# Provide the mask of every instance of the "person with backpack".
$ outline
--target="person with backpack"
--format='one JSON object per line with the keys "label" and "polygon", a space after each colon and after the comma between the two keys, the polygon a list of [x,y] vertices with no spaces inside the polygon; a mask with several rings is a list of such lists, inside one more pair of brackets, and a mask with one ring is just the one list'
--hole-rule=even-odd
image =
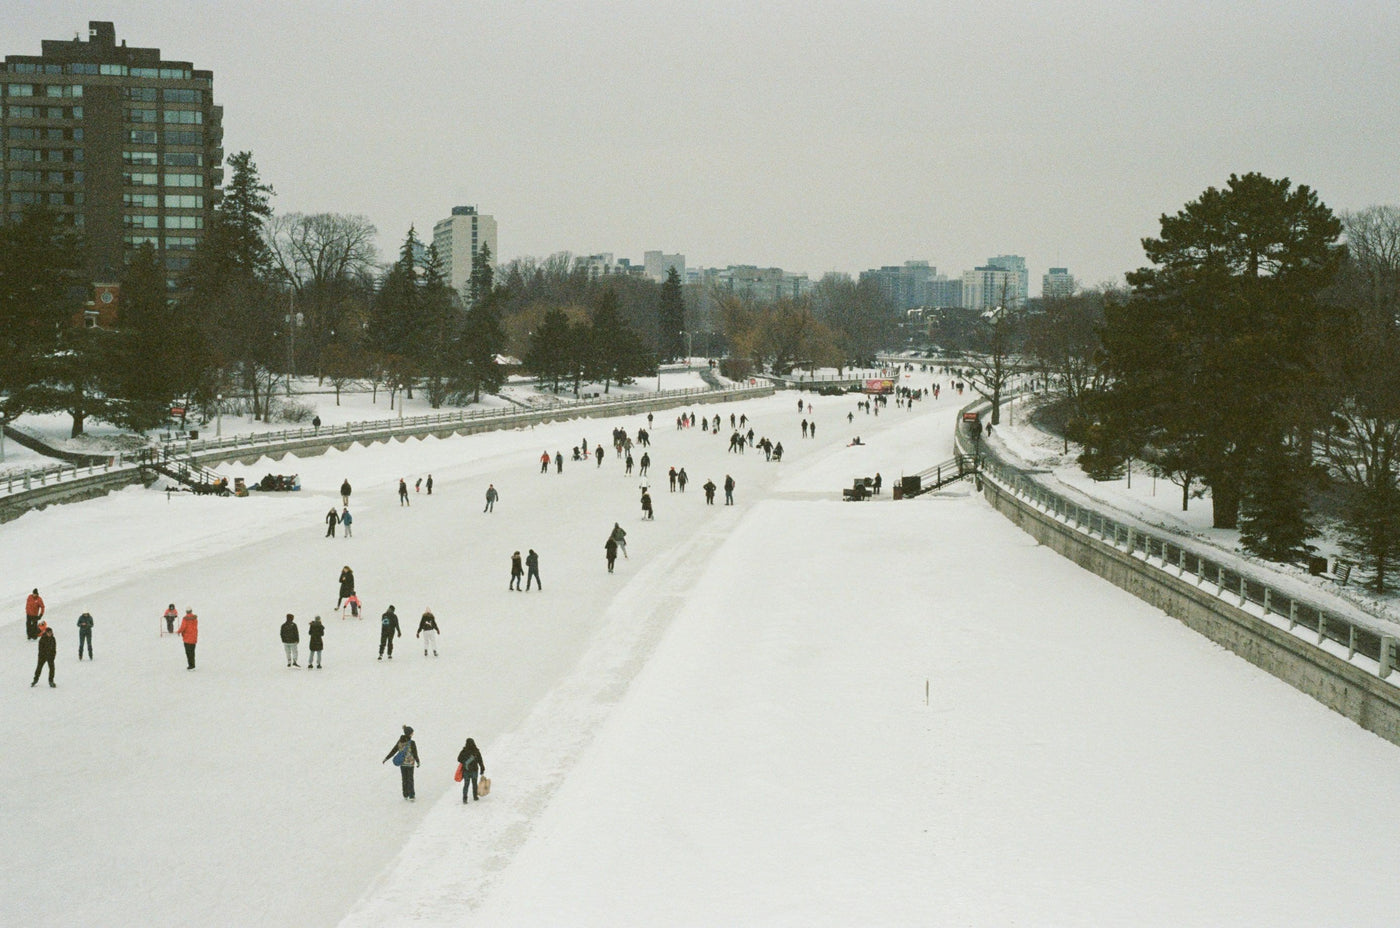
{"label": "person with backpack", "polygon": [[299,666],[298,657],[299,632],[294,620],[293,614],[288,613],[284,622],[280,628],[280,639],[283,644],[288,667]]}
{"label": "person with backpack", "polygon": [[392,759],[401,772],[403,799],[415,802],[414,769],[420,762],[415,742],[412,738],[414,728],[404,725],[402,734],[381,763],[385,763]]}
{"label": "person with backpack", "polygon": [[36,686],[43,669],[47,664],[48,670],[48,681],[51,688],[57,686],[54,679],[56,652],[56,641],[52,628],[44,626],[38,636],[37,654],[38,658],[31,687]]}
{"label": "person with backpack", "polygon": [[641,495],[640,502],[644,520],[654,520],[653,502],[648,490],[643,490]]}
{"label": "person with backpack", "polygon": [[379,646],[379,655],[378,660],[382,660],[387,649],[388,657],[392,661],[393,651],[393,640],[395,636],[402,636],[398,618],[395,612],[395,608],[391,603],[381,618],[381,636]]}
{"label": "person with backpack", "polygon": [[436,642],[439,631],[436,619],[430,609],[426,609],[421,618],[415,637],[421,637],[424,645],[424,655],[427,656],[430,648],[433,656],[437,657]]}
{"label": "person with backpack", "polygon": [[683,467],[679,469],[677,476],[677,485],[681,493],[684,493],[687,484],[689,480],[688,475]]}
{"label": "person with backpack", "polygon": [[316,615],[308,626],[308,646],[309,652],[307,669],[321,669],[321,660],[323,648],[323,638],[325,629],[320,616]]}
{"label": "person with backpack", "polygon": [[187,670],[195,670],[195,655],[198,636],[198,618],[191,608],[187,608],[179,626],[178,633],[182,639],[187,659]]}
{"label": "person with backpack", "polygon": [[463,785],[463,804],[468,802],[468,790],[472,800],[479,800],[478,789],[478,778],[485,775],[484,759],[473,738],[467,738],[463,748],[459,753],[458,760],[461,767],[461,778]]}
{"label": "person with backpack", "polygon": [[335,529],[340,521],[339,515],[332,504],[324,520],[327,525],[326,537],[335,537]]}
{"label": "person with backpack", "polygon": [[615,522],[613,529],[611,531],[609,538],[617,544],[623,554],[624,558],[628,558],[626,542],[626,531],[621,528],[619,523]]}
{"label": "person with backpack", "polygon": [[85,611],[80,616],[77,621],[79,632],[78,661],[82,661],[84,646],[86,644],[88,659],[93,660],[92,647],[92,633],[94,621],[90,613]]}
{"label": "person with backpack", "polygon": [[511,561],[511,576],[509,590],[521,591],[521,585],[524,575],[524,571],[520,552],[517,550],[512,554]]}

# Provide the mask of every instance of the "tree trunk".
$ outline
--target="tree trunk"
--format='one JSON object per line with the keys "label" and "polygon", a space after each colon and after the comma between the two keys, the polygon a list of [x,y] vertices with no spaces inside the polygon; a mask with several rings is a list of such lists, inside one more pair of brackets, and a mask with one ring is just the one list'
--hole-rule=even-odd
{"label": "tree trunk", "polygon": [[1231,477],[1218,477],[1211,482],[1213,528],[1233,529],[1238,527],[1239,508],[1242,494],[1239,482]]}
{"label": "tree trunk", "polygon": [[70,410],[72,421],[70,437],[75,438],[83,434],[84,430],[85,414],[82,410]]}
{"label": "tree trunk", "polygon": [[1189,508],[1189,492],[1192,481],[1188,476],[1183,482],[1182,487],[1183,491],[1182,502],[1182,511],[1187,512]]}

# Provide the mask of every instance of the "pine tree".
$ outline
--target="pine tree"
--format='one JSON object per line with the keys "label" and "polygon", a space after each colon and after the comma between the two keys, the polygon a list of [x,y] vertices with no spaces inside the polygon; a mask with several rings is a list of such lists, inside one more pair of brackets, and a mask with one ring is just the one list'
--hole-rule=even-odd
{"label": "pine tree", "polygon": [[667,278],[662,284],[658,306],[658,354],[662,360],[672,360],[681,356],[685,327],[685,309],[680,277],[675,266],[669,268]]}
{"label": "pine tree", "polygon": [[77,275],[82,265],[77,239],[54,212],[37,206],[24,209],[18,221],[0,222],[0,420],[11,421],[26,411],[52,408],[40,387],[52,375],[63,329],[73,326],[73,317],[81,308]]}
{"label": "pine tree", "polygon": [[541,325],[532,335],[528,352],[523,360],[525,364],[540,380],[542,385],[545,381],[552,381],[552,388],[557,394],[562,377],[570,370],[570,352],[571,327],[567,316],[562,310],[555,308],[546,312]]}
{"label": "pine tree", "polygon": [[1129,304],[1105,315],[1104,343],[1108,367],[1115,379],[1107,401],[1117,420],[1186,456],[1185,464],[1211,488],[1216,527],[1234,528],[1251,478],[1272,481],[1252,494],[1255,550],[1276,553],[1294,548],[1302,499],[1284,500],[1287,493],[1300,493],[1304,484],[1286,479],[1279,448],[1290,436],[1309,432],[1316,412],[1298,401],[1298,392],[1319,379],[1315,362],[1321,326],[1318,294],[1334,277],[1342,254],[1337,242],[1341,225],[1310,188],[1252,174],[1231,177],[1224,190],[1210,188],[1175,215],[1161,217],[1161,237],[1144,239],[1144,249],[1153,266],[1127,275],[1134,292]]}

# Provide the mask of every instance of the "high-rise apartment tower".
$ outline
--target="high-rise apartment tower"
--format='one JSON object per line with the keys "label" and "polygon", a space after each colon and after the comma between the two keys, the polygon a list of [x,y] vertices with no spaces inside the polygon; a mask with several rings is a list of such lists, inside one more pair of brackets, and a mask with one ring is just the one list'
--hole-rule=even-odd
{"label": "high-rise apartment tower", "polygon": [[93,21],[86,40],[42,40],[40,55],[7,55],[0,73],[0,132],[4,146],[0,188],[5,219],[17,219],[26,205],[48,205],[81,233],[89,281],[116,283],[139,246],[151,243],[166,269],[168,285],[174,289],[211,217],[223,179],[222,108],[213,104],[211,71],[194,69],[190,62],[164,60],[159,49],[130,47],[117,42],[113,23]]}

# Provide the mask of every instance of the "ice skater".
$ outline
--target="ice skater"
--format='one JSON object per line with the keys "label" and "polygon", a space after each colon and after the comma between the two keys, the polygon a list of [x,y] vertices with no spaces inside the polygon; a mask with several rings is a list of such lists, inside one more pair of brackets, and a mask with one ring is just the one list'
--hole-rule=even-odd
{"label": "ice skater", "polygon": [[412,727],[404,725],[403,733],[381,763],[385,763],[392,759],[401,772],[403,799],[415,802],[414,769],[420,762],[415,742],[412,738],[413,731]]}
{"label": "ice skater", "polygon": [[55,678],[55,662],[57,650],[56,641],[52,628],[44,626],[38,635],[37,662],[31,687],[35,687],[46,664],[48,669],[48,682],[50,687],[56,687]]}
{"label": "ice skater", "polygon": [[398,618],[395,612],[395,608],[391,603],[381,618],[381,636],[379,646],[379,655],[378,660],[382,660],[387,649],[388,657],[392,661],[393,651],[394,636],[402,636]]}
{"label": "ice skater", "polygon": [[425,658],[431,648],[432,656],[437,657],[436,642],[439,633],[439,629],[435,616],[429,607],[422,615],[415,637],[422,637]]}
{"label": "ice skater", "polygon": [[79,630],[78,653],[79,662],[83,657],[84,645],[86,645],[88,659],[93,660],[92,647],[92,635],[94,620],[90,613],[85,611],[80,616],[77,621],[77,626]]}
{"label": "ice skater", "polygon": [[485,774],[484,759],[473,738],[467,738],[463,748],[459,753],[458,760],[462,770],[463,796],[463,804],[467,803],[469,789],[472,800],[479,800],[478,789],[478,777]]}
{"label": "ice skater", "polygon": [[298,661],[299,631],[295,623],[293,614],[288,613],[280,629],[280,639],[283,644],[288,667],[300,666]]}

